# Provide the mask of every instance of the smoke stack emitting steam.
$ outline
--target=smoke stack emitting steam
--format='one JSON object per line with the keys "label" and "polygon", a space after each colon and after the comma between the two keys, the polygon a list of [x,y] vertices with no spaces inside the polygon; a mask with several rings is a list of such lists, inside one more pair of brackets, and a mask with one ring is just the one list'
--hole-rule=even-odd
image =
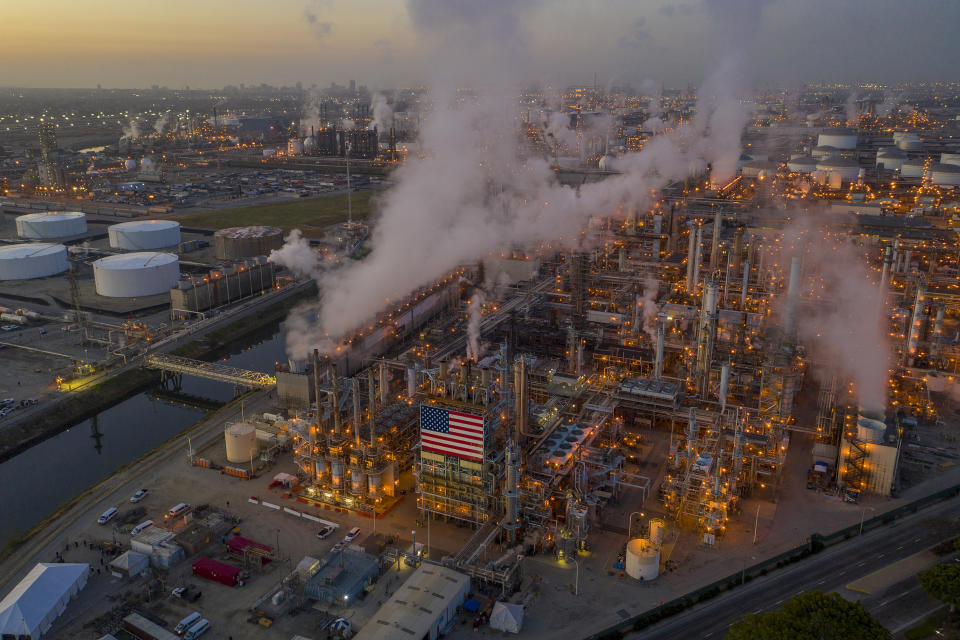
{"label": "smoke stack emitting steam", "polygon": [[[435,50],[424,59],[441,61],[442,66],[432,70],[430,102],[434,107],[420,130],[423,157],[412,157],[392,175],[395,183],[383,199],[378,223],[371,233],[371,250],[367,258],[321,276],[301,262],[302,237],[292,234],[288,242],[295,248],[276,251],[270,259],[318,278],[324,301],[318,312],[298,315],[298,322],[288,322],[287,348],[291,357],[302,357],[314,347],[340,338],[376,314],[387,300],[396,300],[461,265],[509,246],[533,247],[543,243],[576,248],[582,240],[580,232],[592,215],[611,214],[623,204],[645,208],[650,202],[651,190],[712,166],[714,180],[734,176],[748,110],[739,100],[746,87],[739,61],[744,57],[738,52],[721,52],[719,64],[699,89],[700,102],[693,120],[651,140],[640,153],[627,154],[618,160],[619,175],[574,189],[558,183],[547,159],[522,156],[516,142],[517,91],[532,75],[521,25],[535,22],[522,19],[543,2],[492,3],[440,0],[407,0],[412,25]],[[754,29],[761,0],[735,3],[737,11],[713,1],[704,3],[726,35],[723,42],[743,46]],[[455,90],[466,85],[474,88],[477,96],[465,101]]]}

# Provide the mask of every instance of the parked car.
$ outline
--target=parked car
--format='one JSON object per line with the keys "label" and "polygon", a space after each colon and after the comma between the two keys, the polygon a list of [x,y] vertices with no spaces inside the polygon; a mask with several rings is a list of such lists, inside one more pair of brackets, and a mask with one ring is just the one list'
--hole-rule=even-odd
{"label": "parked car", "polygon": [[323,539],[327,537],[334,531],[334,527],[330,526],[324,526],[318,531],[317,536],[318,538]]}
{"label": "parked car", "polygon": [[194,602],[200,598],[202,594],[201,590],[189,587],[177,587],[172,590],[172,595],[177,598],[183,599],[189,602]]}
{"label": "parked car", "polygon": [[145,498],[149,491],[145,488],[140,488],[130,499],[130,503],[137,503]]}

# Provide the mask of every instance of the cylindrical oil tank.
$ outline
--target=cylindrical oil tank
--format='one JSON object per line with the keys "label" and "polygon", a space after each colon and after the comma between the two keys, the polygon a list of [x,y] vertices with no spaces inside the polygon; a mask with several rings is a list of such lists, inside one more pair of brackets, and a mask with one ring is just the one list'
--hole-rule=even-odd
{"label": "cylindrical oil tank", "polygon": [[69,266],[67,251],[65,245],[55,244],[38,243],[0,246],[0,280],[19,280],[45,277],[61,273],[67,270]]}
{"label": "cylindrical oil tank", "polygon": [[960,166],[960,153],[955,153],[943,152],[940,157],[940,163],[945,164]]}
{"label": "cylindrical oil tank", "polygon": [[902,166],[907,159],[907,153],[895,147],[886,147],[879,150],[876,157],[876,164],[883,167],[888,170],[893,170],[902,169]]}
{"label": "cylindrical oil tank", "polygon": [[170,220],[148,220],[144,221],[133,221],[116,224],[108,227],[109,244],[113,248],[138,251],[149,250],[177,246],[180,242],[180,223]]}
{"label": "cylindrical oil tank", "polygon": [[231,260],[270,254],[275,249],[279,249],[283,244],[283,231],[277,227],[261,226],[251,226],[247,227],[235,227],[218,230],[214,235],[215,257],[220,260]]}
{"label": "cylindrical oil tank", "polygon": [[905,151],[916,151],[922,149],[922,141],[917,134],[908,132],[897,132],[892,136],[896,147]]}
{"label": "cylindrical oil tank", "polygon": [[366,481],[366,476],[365,471],[357,467],[352,467],[350,470],[350,489],[353,494],[361,494],[365,491],[367,482]]}
{"label": "cylindrical oil tank", "polygon": [[380,477],[382,482],[382,489],[384,494],[390,496],[396,495],[396,479],[395,462],[389,460]]}
{"label": "cylindrical oil tank", "polygon": [[287,154],[290,156],[298,156],[303,154],[304,150],[304,144],[300,139],[296,138],[292,138],[288,141],[288,145]]}
{"label": "cylindrical oil tank", "polygon": [[634,579],[641,579],[645,581],[654,579],[659,575],[660,549],[649,540],[640,538],[635,538],[628,543],[626,551],[625,568],[627,574]]}
{"label": "cylindrical oil tank", "polygon": [[917,178],[922,177],[925,169],[924,163],[919,161],[910,161],[906,162],[903,162],[901,166],[901,177],[908,178]]}
{"label": "cylindrical oil tank", "polygon": [[381,473],[377,472],[370,472],[367,474],[368,484],[368,490],[370,495],[379,495],[381,492]]}
{"label": "cylindrical oil tank", "polygon": [[857,438],[863,442],[872,443],[881,443],[886,430],[886,425],[884,421],[870,418],[862,415],[858,417],[857,428]]}
{"label": "cylindrical oil tank", "polygon": [[176,255],[166,253],[140,252],[109,256],[93,262],[94,277],[97,294],[108,297],[133,297],[155,295],[168,292],[179,280],[179,263]]}
{"label": "cylindrical oil tank", "polygon": [[940,163],[934,164],[931,168],[931,182],[936,185],[943,187],[951,187],[960,185],[960,166],[949,164]]}
{"label": "cylindrical oil tank", "polygon": [[791,157],[787,164],[788,170],[795,173],[810,173],[816,170],[817,160],[810,156],[799,156],[797,157]]}
{"label": "cylindrical oil tank", "polygon": [[226,454],[228,462],[235,463],[249,463],[252,457],[256,456],[259,451],[255,425],[245,422],[229,424],[225,430]]}
{"label": "cylindrical oil tank", "polygon": [[344,470],[342,461],[335,460],[330,462],[331,482],[334,488],[339,488],[343,487],[343,476]]}
{"label": "cylindrical oil tank", "polygon": [[44,239],[68,237],[82,234],[87,231],[87,226],[85,214],[81,212],[69,211],[53,211],[39,213],[25,214],[16,218],[16,225],[18,236],[25,239]]}
{"label": "cylindrical oil tank", "polygon": [[666,528],[665,520],[658,518],[652,518],[649,522],[649,538],[652,543],[658,546],[662,545],[664,533]]}
{"label": "cylindrical oil tank", "polygon": [[820,161],[817,165],[817,169],[824,171],[831,175],[835,174],[839,174],[842,181],[848,181],[855,180],[859,174],[860,168],[856,161],[848,159],[831,157]]}
{"label": "cylindrical oil tank", "polygon": [[837,149],[852,150],[856,148],[857,140],[857,135],[856,131],[848,129],[826,129],[818,135],[818,146],[831,146]]}

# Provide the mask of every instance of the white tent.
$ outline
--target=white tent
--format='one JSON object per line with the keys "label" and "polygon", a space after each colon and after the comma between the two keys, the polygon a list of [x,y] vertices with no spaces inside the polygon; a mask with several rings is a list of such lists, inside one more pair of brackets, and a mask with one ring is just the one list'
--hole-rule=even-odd
{"label": "white tent", "polygon": [[490,616],[489,624],[492,629],[499,630],[511,633],[519,633],[521,629],[524,615],[524,610],[522,605],[502,602],[499,601],[495,603]]}
{"label": "white tent", "polygon": [[112,561],[109,565],[112,573],[120,574],[122,577],[132,578],[138,575],[149,567],[149,557],[143,554],[130,550],[124,553]]}
{"label": "white tent", "polygon": [[70,600],[74,596],[85,586],[90,572],[89,564],[69,563],[40,563],[35,566],[13,589],[0,603],[0,634],[10,634],[16,637],[36,640],[49,630],[54,620],[62,614]]}

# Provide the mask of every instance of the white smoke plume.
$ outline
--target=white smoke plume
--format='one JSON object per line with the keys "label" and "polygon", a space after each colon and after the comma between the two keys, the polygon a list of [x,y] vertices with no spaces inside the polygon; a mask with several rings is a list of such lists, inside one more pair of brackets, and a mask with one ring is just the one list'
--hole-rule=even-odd
{"label": "white smoke plume", "polygon": [[847,126],[856,126],[859,122],[859,108],[857,103],[858,97],[857,93],[854,91],[849,94],[844,105],[844,112],[845,122]]}
{"label": "white smoke plume", "polygon": [[141,137],[142,134],[137,117],[132,117],[125,126],[122,127],[122,132],[121,139],[133,139]]}
{"label": "white smoke plume", "polygon": [[388,132],[392,121],[393,111],[387,101],[386,96],[377,91],[372,97],[371,102],[372,120],[370,126],[371,130],[375,126],[380,134]]}
{"label": "white smoke plume", "polygon": [[141,171],[145,173],[151,173],[157,171],[158,168],[154,160],[150,157],[144,157],[141,161]]}
{"label": "white smoke plume", "polygon": [[355,129],[356,125],[355,121],[349,118],[342,118],[340,122],[341,122],[341,129],[347,131]]}
{"label": "white smoke plume", "polygon": [[[316,325],[306,325],[288,346],[291,356],[302,356],[294,346],[332,337],[338,339],[377,314],[387,300],[395,300],[467,262],[511,246],[534,247],[547,242],[553,247],[579,248],[584,239],[581,231],[592,216],[613,214],[623,205],[648,206],[652,190],[671,180],[679,180],[712,164],[715,180],[733,175],[740,152],[740,137],[749,112],[740,100],[747,85],[738,63],[745,57],[735,51],[721,51],[721,62],[701,88],[696,116],[688,123],[650,141],[640,153],[627,154],[618,160],[619,175],[575,189],[558,183],[548,160],[522,155],[516,141],[517,93],[532,75],[524,66],[530,58],[525,45],[530,40],[520,26],[530,23],[528,12],[539,7],[540,2],[481,3],[464,0],[408,0],[408,13],[423,42],[433,49],[427,59],[442,61],[430,81],[432,109],[422,124],[419,142],[424,154],[411,158],[392,175],[395,183],[383,199],[378,222],[371,233],[370,252],[363,260],[326,273],[318,280],[324,300]],[[742,43],[756,26],[756,16],[746,20],[740,11],[717,10],[717,22],[741,21],[725,30],[734,36],[724,42]],[[466,84],[474,89],[468,94],[457,90]],[[758,2],[738,2],[758,10]]]}
{"label": "white smoke plume", "polygon": [[876,116],[885,118],[890,116],[899,105],[903,96],[898,93],[893,92],[891,93],[885,93],[882,102],[876,106],[875,110]]}
{"label": "white smoke plume", "polygon": [[284,245],[279,249],[274,249],[268,257],[268,261],[287,267],[298,276],[318,278],[320,273],[320,257],[317,251],[310,247],[308,240],[304,238],[298,229],[294,229],[285,239]]}
{"label": "white smoke plume", "polygon": [[466,356],[468,360],[479,361],[482,354],[482,346],[480,340],[481,336],[480,333],[482,318],[482,307],[486,300],[483,290],[477,289],[470,301],[467,328],[467,349]]}
{"label": "white smoke plume", "polygon": [[322,97],[315,91],[311,91],[301,108],[300,127],[300,136],[310,136],[312,131],[320,130],[325,124],[321,119],[321,111]]}
{"label": "white smoke plume", "polygon": [[643,294],[640,302],[641,306],[643,331],[647,333],[652,340],[656,341],[656,329],[657,311],[656,300],[659,288],[659,282],[652,276],[647,276],[644,281],[643,286]]}
{"label": "white smoke plume", "polygon": [[[799,322],[801,343],[807,346],[809,355],[819,366],[810,368],[815,372],[835,371],[854,382],[860,404],[870,408],[883,409],[886,404],[891,349],[885,324],[889,314],[875,275],[868,270],[869,250],[855,244],[853,239],[829,233],[819,226],[815,212],[805,212],[794,217],[785,232],[783,246],[776,262],[786,271],[794,254],[802,256],[803,281],[807,285],[800,288],[804,322]],[[803,304],[804,297],[810,302],[809,307]]]}
{"label": "white smoke plume", "polygon": [[154,133],[158,136],[162,136],[165,132],[170,120],[170,112],[166,112],[161,116],[157,119],[153,126]]}

